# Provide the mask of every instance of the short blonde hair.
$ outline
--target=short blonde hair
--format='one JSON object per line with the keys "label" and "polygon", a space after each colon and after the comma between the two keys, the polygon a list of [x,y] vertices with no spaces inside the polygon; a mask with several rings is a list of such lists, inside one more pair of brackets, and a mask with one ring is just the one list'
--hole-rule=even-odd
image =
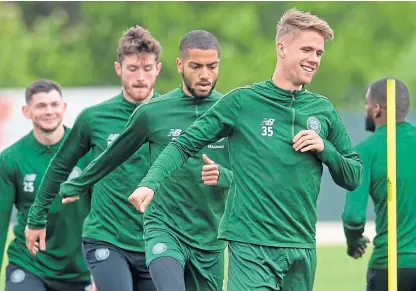
{"label": "short blonde hair", "polygon": [[316,31],[322,35],[326,41],[334,39],[334,33],[333,31],[327,22],[320,18],[307,12],[302,12],[294,8],[292,8],[284,13],[284,14],[280,20],[277,24],[276,29],[276,41],[278,41],[282,36],[287,35],[296,36],[299,31],[305,29],[311,29]]}

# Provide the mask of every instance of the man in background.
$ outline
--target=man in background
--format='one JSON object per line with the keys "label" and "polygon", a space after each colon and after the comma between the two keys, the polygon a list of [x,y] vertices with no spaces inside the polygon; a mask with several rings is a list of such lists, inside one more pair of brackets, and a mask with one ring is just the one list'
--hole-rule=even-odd
{"label": "man in background", "polygon": [[[52,80],[37,80],[28,86],[26,90],[26,103],[23,109],[24,116],[32,121],[33,130],[1,153],[0,160],[0,270],[7,236],[11,212],[14,204],[17,210],[17,222],[14,228],[14,238],[7,250],[9,264],[6,269],[6,291],[81,291],[90,290],[90,276],[82,254],[81,242],[81,231],[84,219],[89,214],[91,194],[87,193],[74,205],[62,205],[58,197],[52,200],[48,217],[50,221],[46,227],[48,236],[42,236],[40,243],[41,252],[35,257],[26,249],[25,228],[29,210],[34,200],[48,165],[71,130],[63,125],[63,119],[66,108],[66,104],[63,100],[60,86]],[[63,180],[71,179],[79,176],[82,170],[89,162],[87,158],[73,164],[66,174],[62,176]]]}
{"label": "man in background", "polygon": [[[59,190],[60,184],[65,181],[64,177],[78,160],[91,150],[94,159],[114,142],[125,126],[136,107],[160,95],[153,89],[162,65],[160,61],[161,47],[158,41],[144,28],[137,26],[129,29],[120,39],[117,52],[117,60],[114,65],[116,72],[121,79],[122,87],[120,94],[106,101],[83,110],[78,117],[68,137],[52,161],[29,214],[27,235],[28,249],[36,254],[38,247],[34,242],[45,236],[46,215]],[[143,238],[143,215],[137,212],[127,199],[126,194],[133,190],[149,168],[149,150],[145,146],[107,177],[96,184],[92,190],[91,210],[84,222],[82,237],[82,243],[87,264],[98,290],[103,291],[147,291],[155,289],[145,262],[145,246]]]}
{"label": "man in background", "polygon": [[[363,141],[356,145],[356,150],[363,162],[364,170],[362,184],[354,191],[347,193],[344,211],[342,216],[347,244],[347,254],[357,260],[363,255],[369,239],[363,235],[365,226],[368,200],[370,196],[375,206],[376,222],[376,235],[373,242],[374,248],[368,265],[367,278],[367,291],[388,291],[388,266],[387,199],[388,195],[387,182],[387,84],[388,78],[383,78],[371,84],[368,89],[366,96],[366,104],[365,129],[374,133]],[[398,291],[409,291],[416,290],[416,186],[415,182],[416,178],[416,127],[406,120],[409,109],[409,91],[405,84],[398,79],[394,79],[396,90],[396,151],[397,207],[397,249]]]}

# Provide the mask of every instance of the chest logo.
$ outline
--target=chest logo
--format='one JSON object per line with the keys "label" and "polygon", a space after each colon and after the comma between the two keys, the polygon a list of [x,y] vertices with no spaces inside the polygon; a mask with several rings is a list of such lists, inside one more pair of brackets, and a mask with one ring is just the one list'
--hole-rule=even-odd
{"label": "chest logo", "polygon": [[307,126],[308,130],[312,130],[319,134],[321,130],[321,124],[319,120],[319,119],[314,116],[312,116],[307,119]]}
{"label": "chest logo", "polygon": [[114,140],[120,135],[118,134],[110,134],[107,139],[107,146],[109,146],[113,141],[114,143]]}
{"label": "chest logo", "polygon": [[30,193],[34,192],[34,182],[36,179],[36,174],[26,174],[24,177],[23,186],[23,190],[26,192],[30,192]]}
{"label": "chest logo", "polygon": [[261,123],[261,132],[262,136],[273,136],[273,128],[275,120],[276,119],[268,118],[264,118]]}
{"label": "chest logo", "polygon": [[182,130],[180,129],[171,129],[168,134],[168,137],[172,137],[172,140],[175,140],[182,132]]}
{"label": "chest logo", "polygon": [[220,139],[213,144],[208,145],[208,148],[213,149],[224,149],[225,147],[225,145],[223,144],[221,145],[220,143],[226,138],[224,137]]}
{"label": "chest logo", "polygon": [[82,173],[82,172],[81,168],[80,168],[76,166],[77,167],[74,167],[72,171],[68,177],[68,180],[71,180],[79,177]]}

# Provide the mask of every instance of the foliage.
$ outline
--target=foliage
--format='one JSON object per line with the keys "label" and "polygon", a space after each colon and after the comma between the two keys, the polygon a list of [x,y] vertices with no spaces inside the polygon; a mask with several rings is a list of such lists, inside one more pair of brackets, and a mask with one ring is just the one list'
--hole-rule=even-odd
{"label": "foliage", "polygon": [[2,45],[0,52],[0,87],[22,87],[36,78],[53,78],[65,86],[98,86],[119,85],[119,80],[114,72],[113,63],[115,59],[118,40],[124,31],[136,24],[146,27],[161,42],[163,49],[162,57],[163,69],[157,83],[157,91],[166,92],[177,86],[182,81],[174,66],[180,40],[185,33],[195,29],[205,29],[216,35],[221,43],[221,69],[217,89],[225,93],[233,88],[270,78],[276,63],[274,38],[276,22],[287,8],[293,7],[316,14],[328,21],[335,31],[335,41],[327,44],[321,67],[309,88],[331,98],[336,106],[361,108],[368,83],[382,77],[393,76],[403,80],[413,93],[416,83],[416,76],[410,73],[416,62],[416,24],[413,20],[413,12],[416,8],[416,2],[199,2],[79,2],[75,4],[60,5],[47,2],[36,4],[29,2],[0,2],[0,41]]}

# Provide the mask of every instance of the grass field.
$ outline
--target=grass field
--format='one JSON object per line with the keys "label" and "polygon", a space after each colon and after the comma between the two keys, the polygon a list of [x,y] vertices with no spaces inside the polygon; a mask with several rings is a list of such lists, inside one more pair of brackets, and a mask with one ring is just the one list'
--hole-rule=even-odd
{"label": "grass field", "polygon": [[[318,246],[317,251],[318,261],[314,291],[348,291],[365,290],[366,273],[367,263],[371,252],[371,248],[369,248],[364,257],[359,260],[355,260],[347,256],[345,246]],[[7,256],[5,256],[5,262],[3,262],[0,279],[0,290],[4,291],[5,274],[4,270],[7,263]],[[11,238],[11,235],[9,235],[9,242]]]}

